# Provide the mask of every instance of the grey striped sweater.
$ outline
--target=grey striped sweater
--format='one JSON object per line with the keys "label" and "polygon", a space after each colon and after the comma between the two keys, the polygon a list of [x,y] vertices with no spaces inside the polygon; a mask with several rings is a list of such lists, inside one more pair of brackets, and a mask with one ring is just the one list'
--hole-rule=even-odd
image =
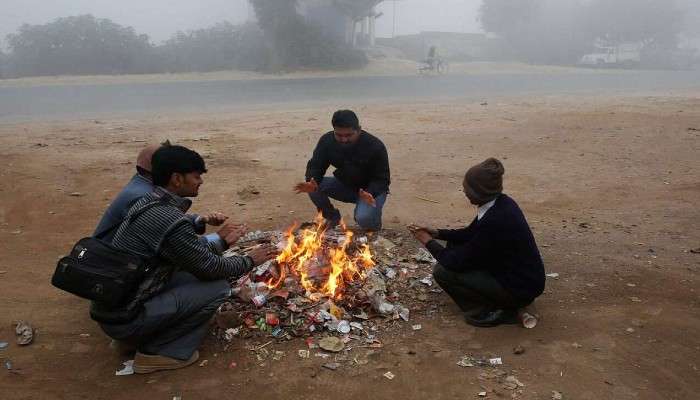
{"label": "grey striped sweater", "polygon": [[175,271],[187,271],[203,281],[236,278],[250,271],[254,267],[251,257],[221,257],[221,250],[217,246],[201,241],[197,235],[193,220],[185,214],[191,205],[191,201],[171,193],[159,186],[153,192],[145,195],[131,207],[124,221],[115,234],[112,245],[121,250],[151,258],[159,248],[158,255],[153,260],[144,280],[136,291],[132,300],[122,310],[106,310],[94,302],[91,309],[92,317],[98,321],[125,320],[135,317],[141,309],[141,305],[162,290]]}

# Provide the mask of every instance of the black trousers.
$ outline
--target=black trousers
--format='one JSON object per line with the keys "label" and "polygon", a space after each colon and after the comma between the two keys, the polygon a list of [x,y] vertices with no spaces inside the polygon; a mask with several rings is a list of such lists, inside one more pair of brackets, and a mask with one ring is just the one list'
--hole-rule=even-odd
{"label": "black trousers", "polygon": [[475,315],[486,309],[517,309],[527,306],[532,301],[523,301],[515,298],[487,271],[479,270],[460,272],[451,271],[438,264],[434,267],[433,274],[434,279],[440,286],[455,302],[465,314]]}

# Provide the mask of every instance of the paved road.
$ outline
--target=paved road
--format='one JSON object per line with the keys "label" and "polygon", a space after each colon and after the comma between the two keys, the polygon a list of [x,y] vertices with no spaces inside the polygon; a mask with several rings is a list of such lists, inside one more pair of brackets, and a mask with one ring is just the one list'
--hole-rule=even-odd
{"label": "paved road", "polygon": [[616,94],[632,92],[661,91],[700,88],[700,71],[671,72],[667,71],[589,71],[559,74],[526,73],[463,75],[452,75],[437,77],[362,77],[233,81],[180,82],[16,87],[0,87],[0,122],[44,119],[89,118],[105,115],[162,112],[185,112],[214,111],[228,108],[279,105],[291,106],[295,103],[321,103],[336,104],[392,100],[419,100],[461,98],[485,99],[494,96],[537,94],[558,94],[595,93]]}

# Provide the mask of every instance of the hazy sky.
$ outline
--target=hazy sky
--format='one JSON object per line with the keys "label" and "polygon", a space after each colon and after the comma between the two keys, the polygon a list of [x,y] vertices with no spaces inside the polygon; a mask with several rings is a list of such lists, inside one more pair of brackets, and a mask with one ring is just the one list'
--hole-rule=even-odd
{"label": "hazy sky", "polygon": [[[480,26],[476,19],[481,0],[399,0],[395,1],[396,9],[396,34],[403,34],[417,33],[423,31],[481,32]],[[377,20],[377,36],[391,37],[393,28],[394,1],[386,1],[378,7],[378,11],[384,12],[383,16]]]}
{"label": "hazy sky", "polygon": [[[51,0],[0,0],[0,37],[4,39],[5,35],[13,32],[24,22],[34,24],[45,23],[59,17],[90,13],[98,17],[111,19],[120,24],[132,26],[140,33],[147,33],[157,42],[166,39],[177,30],[186,30],[209,26],[219,21],[226,20],[236,23],[246,20],[249,12],[248,0]],[[476,13],[481,0],[396,0],[396,34],[416,33],[425,30],[434,30],[468,32],[476,32],[480,30],[476,18]],[[393,12],[394,2],[390,0],[378,7],[385,14],[378,20],[377,27],[378,36],[391,36],[394,24]]]}

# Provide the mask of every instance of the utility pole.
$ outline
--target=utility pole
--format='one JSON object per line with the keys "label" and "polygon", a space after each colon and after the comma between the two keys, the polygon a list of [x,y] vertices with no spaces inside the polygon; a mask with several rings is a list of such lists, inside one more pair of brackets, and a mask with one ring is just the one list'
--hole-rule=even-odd
{"label": "utility pole", "polygon": [[396,1],[398,0],[393,0],[393,14],[392,12],[393,18],[392,37],[393,39],[396,35]]}

